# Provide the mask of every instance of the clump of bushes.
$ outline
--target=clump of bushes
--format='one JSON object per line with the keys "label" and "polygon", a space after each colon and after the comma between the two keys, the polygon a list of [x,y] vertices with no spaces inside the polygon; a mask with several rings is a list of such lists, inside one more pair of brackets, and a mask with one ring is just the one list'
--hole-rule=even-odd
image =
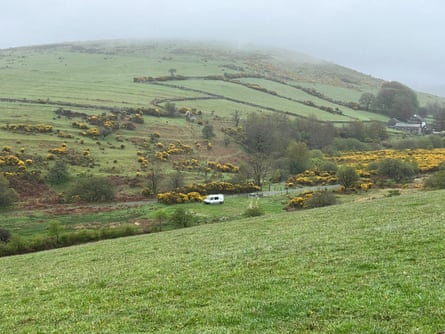
{"label": "clump of bushes", "polygon": [[324,191],[307,191],[291,198],[290,199],[287,206],[288,209],[305,209],[321,207],[332,205],[336,204],[336,198],[335,193],[326,190]]}
{"label": "clump of bushes", "polygon": [[7,178],[0,174],[0,207],[4,207],[12,205],[17,199],[18,201],[18,195],[16,191],[12,188],[10,188],[9,182]]}
{"label": "clump of bushes", "polygon": [[76,183],[71,186],[68,190],[66,194],[66,202],[104,202],[111,201],[113,198],[114,200],[115,192],[114,186],[110,179],[105,177],[91,176],[89,177],[83,177],[76,180]]}
{"label": "clump of bushes", "polygon": [[439,168],[439,170],[430,176],[425,180],[424,185],[426,188],[433,189],[444,189],[445,187],[445,164],[442,164]]}
{"label": "clump of bushes", "polygon": [[258,197],[255,201],[251,200],[250,204],[249,202],[249,206],[246,210],[243,215],[246,217],[255,217],[260,216],[265,214],[264,210],[261,208],[260,207],[258,203]]}
{"label": "clump of bushes", "polygon": [[400,159],[386,159],[370,164],[368,168],[381,182],[387,180],[393,181],[398,183],[403,182],[408,182],[413,179],[416,174],[418,170],[417,164],[413,161],[404,161]]}
{"label": "clump of bushes", "polygon": [[196,219],[194,215],[191,211],[187,210],[182,207],[179,207],[175,209],[175,210],[168,219],[168,222],[174,226],[178,228],[187,227],[192,226],[195,222]]}
{"label": "clump of bushes", "polygon": [[38,125],[32,124],[7,124],[4,128],[4,129],[16,132],[35,133],[49,133],[53,131],[53,127],[51,125],[43,124],[36,124]]}
{"label": "clump of bushes", "polygon": [[7,230],[6,229],[0,228],[0,241],[6,243],[8,243],[9,242],[11,237],[11,233]]}
{"label": "clump of bushes", "polygon": [[314,186],[321,185],[323,186],[328,185],[332,185],[337,183],[336,170],[332,171],[305,170],[305,171],[294,176],[288,179],[288,186],[292,187],[295,185]]}
{"label": "clump of bushes", "polygon": [[351,166],[344,165],[339,167],[336,173],[337,180],[339,184],[343,186],[346,189],[353,189],[356,184],[359,181],[360,177],[355,168]]}
{"label": "clump of bushes", "polygon": [[203,199],[203,197],[200,193],[196,192],[183,193],[181,192],[167,192],[165,193],[161,193],[157,195],[157,198],[158,202],[165,204],[179,204],[184,203],[201,202]]}

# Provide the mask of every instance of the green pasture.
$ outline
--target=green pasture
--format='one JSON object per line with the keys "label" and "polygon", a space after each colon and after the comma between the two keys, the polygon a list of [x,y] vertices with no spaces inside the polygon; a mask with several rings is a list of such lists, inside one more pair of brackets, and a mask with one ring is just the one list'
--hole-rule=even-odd
{"label": "green pasture", "polygon": [[[64,332],[89,333],[300,333],[441,333],[445,328],[445,265],[443,261],[443,191],[426,192],[304,211],[290,212],[193,227],[148,235],[111,240],[50,251],[0,259],[0,297],[2,301],[0,329],[4,332],[29,333]],[[207,210],[228,210],[230,205],[203,207]]]}
{"label": "green pasture", "polygon": [[[0,219],[0,227],[4,228],[21,237],[34,238],[43,235],[47,235],[49,222],[55,221],[60,223],[66,231],[72,231],[80,228],[95,229],[112,225],[127,224],[133,224],[139,220],[147,220],[155,222],[158,212],[162,212],[169,216],[179,206],[169,206],[160,204],[153,200],[146,200],[127,205],[109,204],[101,204],[96,207],[104,209],[99,212],[84,212],[81,206],[61,205],[43,210],[24,211],[16,210],[3,210]],[[241,218],[248,207],[254,204],[260,206],[265,212],[265,217],[281,212],[288,202],[286,196],[266,197],[259,199],[252,199],[245,195],[232,195],[226,196],[224,205],[205,205],[201,203],[195,203],[183,204],[182,207],[191,212],[195,217],[197,225],[219,222],[230,221]],[[65,213],[56,213],[58,209],[63,211],[65,209],[73,212]],[[167,224],[163,229],[173,228]]]}
{"label": "green pasture", "polygon": [[[356,110],[324,100],[293,87],[264,79],[257,79],[247,78],[240,81],[251,83],[256,83],[263,87],[276,92],[280,95],[286,97],[301,101],[311,101],[317,105],[317,106],[330,107],[335,110],[337,108],[342,112],[344,116],[348,117],[348,121],[383,121],[385,122],[389,119],[385,116],[360,110]],[[347,95],[346,92],[353,92],[354,88],[347,89],[342,87],[325,85],[310,85],[303,83],[295,83],[294,81],[293,85],[299,85],[303,87],[313,88],[330,98],[335,97],[335,99],[344,102],[358,102],[361,94],[350,99],[351,95]],[[324,117],[326,112],[324,112],[315,108],[311,108],[316,116],[321,120],[325,120]],[[344,119],[339,117],[337,121],[343,121]],[[317,89],[320,87],[326,88],[323,90]]]}
{"label": "green pasture", "polygon": [[[195,93],[179,92],[161,87],[152,87],[149,91],[147,85],[133,84],[133,77],[148,75],[168,75],[168,68],[177,67],[178,63],[160,65],[159,59],[147,57],[140,55],[109,55],[89,53],[69,52],[65,50],[52,49],[45,52],[31,49],[16,49],[16,50],[0,52],[0,67],[2,75],[2,81],[0,88],[2,97],[37,99],[49,99],[55,101],[83,103],[111,106],[148,106],[151,100],[155,98],[188,97],[200,96]],[[181,62],[183,68],[190,64]],[[206,67],[206,71],[214,70]]]}
{"label": "green pasture", "polygon": [[287,112],[305,117],[317,116],[318,119],[326,121],[351,121],[351,119],[340,115],[333,114],[292,101],[276,96],[248,88],[244,86],[228,82],[204,80],[188,80],[184,81],[176,82],[176,84],[185,87],[199,90],[237,100],[258,105],[258,109],[265,107],[272,108],[283,112]]}
{"label": "green pasture", "polygon": [[362,94],[366,92],[377,94],[380,87],[378,86],[373,87],[365,85],[354,85],[344,86],[329,84],[318,83],[314,83],[296,82],[296,84],[299,84],[304,87],[312,88],[320,92],[324,95],[330,97],[336,97],[334,98],[341,101],[354,102],[358,102]]}
{"label": "green pasture", "polygon": [[264,111],[260,108],[230,101],[223,99],[208,99],[206,100],[184,101],[179,101],[175,103],[177,107],[190,107],[195,108],[202,111],[204,116],[211,120],[212,116],[212,113],[220,118],[222,122],[228,122],[228,126],[233,126],[232,118],[235,111],[239,111],[240,118],[245,118],[249,114],[255,112],[259,112]]}

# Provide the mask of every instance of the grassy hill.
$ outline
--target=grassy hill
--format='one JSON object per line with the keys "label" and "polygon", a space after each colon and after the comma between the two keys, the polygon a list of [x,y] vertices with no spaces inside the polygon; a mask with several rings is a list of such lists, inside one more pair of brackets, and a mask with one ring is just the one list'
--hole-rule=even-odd
{"label": "grassy hill", "polygon": [[[250,112],[261,112],[285,114],[292,119],[314,117],[322,121],[340,124],[356,121],[387,121],[386,117],[352,108],[363,92],[376,92],[383,81],[349,69],[303,55],[280,50],[252,49],[240,49],[230,46],[198,43],[148,41],[108,41],[59,44],[0,50],[0,139],[4,149],[25,154],[35,164],[27,167],[45,173],[54,163],[46,161],[48,152],[60,152],[60,147],[65,147],[75,159],[83,155],[89,159],[82,164],[75,164],[70,168],[73,175],[89,172],[104,175],[116,175],[133,178],[146,172],[138,159],[142,155],[154,155],[159,143],[165,147],[180,143],[192,147],[193,153],[175,159],[194,159],[205,165],[206,161],[238,163],[246,159],[245,150],[234,141],[229,142],[221,129],[233,126],[233,114],[238,111],[242,121]],[[96,124],[84,124],[85,117],[116,117],[117,127],[106,136],[96,135]],[[211,151],[202,135],[202,125],[206,122],[211,122],[216,136],[211,141]],[[165,107],[170,101],[182,112],[180,118],[165,117]],[[204,176],[189,172],[186,177],[189,182],[204,180]],[[198,117],[198,122],[188,122],[184,116],[188,110]],[[438,99],[428,95],[420,95],[423,104]],[[170,173],[176,172],[171,164],[163,163],[164,170]],[[143,114],[139,122],[135,122],[126,127],[134,118],[135,113]],[[38,132],[39,125],[50,128],[48,132]],[[56,114],[61,109],[75,114]],[[158,78],[140,82],[136,78]]]}
{"label": "grassy hill", "polygon": [[113,333],[427,333],[441,333],[445,328],[444,312],[445,288],[443,253],[443,190],[350,203],[318,209],[284,213],[141,236],[107,241],[51,251],[0,259],[1,332],[32,333],[40,332]]}

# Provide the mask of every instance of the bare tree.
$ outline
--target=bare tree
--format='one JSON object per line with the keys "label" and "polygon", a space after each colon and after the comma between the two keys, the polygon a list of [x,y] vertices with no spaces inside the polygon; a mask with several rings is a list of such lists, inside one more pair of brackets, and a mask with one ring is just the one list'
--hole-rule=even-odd
{"label": "bare tree", "polygon": [[271,168],[271,164],[267,154],[260,153],[256,153],[258,154],[254,154],[250,161],[250,164],[251,174],[253,178],[256,185],[261,186],[264,180],[269,172]]}
{"label": "bare tree", "polygon": [[171,175],[170,182],[171,187],[173,191],[177,191],[175,190],[184,186],[184,179],[183,174],[179,171],[178,170],[175,174]]}
{"label": "bare tree", "polygon": [[164,176],[163,175],[161,166],[157,163],[153,163],[148,174],[149,185],[153,194],[157,194],[159,189],[160,184]]}

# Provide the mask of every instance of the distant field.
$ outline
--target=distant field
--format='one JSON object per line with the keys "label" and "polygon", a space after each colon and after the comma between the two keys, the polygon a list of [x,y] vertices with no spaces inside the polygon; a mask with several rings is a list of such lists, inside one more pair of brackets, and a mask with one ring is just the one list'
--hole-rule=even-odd
{"label": "distant field", "polygon": [[[443,253],[443,190],[351,203],[330,207],[220,223],[143,236],[126,238],[45,252],[0,259],[0,297],[2,301],[0,329],[4,332],[26,333],[30,332],[123,333],[145,332],[169,333],[441,333],[445,328],[444,314],[445,288]],[[205,208],[219,211],[219,205]]]}

